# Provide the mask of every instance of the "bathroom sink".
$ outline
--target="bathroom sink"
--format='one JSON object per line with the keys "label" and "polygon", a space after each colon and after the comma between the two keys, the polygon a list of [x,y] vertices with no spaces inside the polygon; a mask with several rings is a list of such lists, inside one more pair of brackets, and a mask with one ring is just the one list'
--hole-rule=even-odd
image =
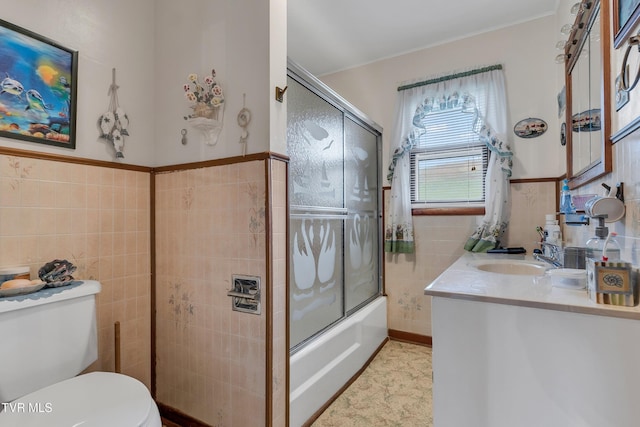
{"label": "bathroom sink", "polygon": [[471,263],[471,266],[482,271],[502,274],[536,276],[543,275],[548,267],[546,264],[534,261],[516,260],[488,260],[484,261],[478,261]]}

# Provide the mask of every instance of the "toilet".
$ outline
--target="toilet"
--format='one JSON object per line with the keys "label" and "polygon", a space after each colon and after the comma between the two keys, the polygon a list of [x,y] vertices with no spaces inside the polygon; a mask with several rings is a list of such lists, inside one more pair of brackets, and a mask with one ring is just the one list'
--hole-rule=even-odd
{"label": "toilet", "polygon": [[94,372],[78,375],[97,359],[97,333],[95,296],[101,291],[101,284],[96,281],[83,281],[67,286],[42,290],[36,293],[0,299],[0,328],[2,332],[0,339],[0,427],[78,426],[105,427],[121,426],[160,427],[161,421],[158,408],[145,385],[136,379],[120,374],[108,372]]}

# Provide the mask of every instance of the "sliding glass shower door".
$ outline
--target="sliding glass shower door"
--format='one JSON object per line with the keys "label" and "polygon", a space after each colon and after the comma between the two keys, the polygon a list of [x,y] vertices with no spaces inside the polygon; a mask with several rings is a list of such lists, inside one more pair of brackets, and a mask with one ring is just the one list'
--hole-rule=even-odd
{"label": "sliding glass shower door", "polygon": [[321,83],[290,62],[288,84],[288,116],[287,143],[290,160],[289,198],[290,202],[290,339],[291,349],[296,349],[315,335],[337,322],[380,294],[380,190],[378,170],[381,130]]}
{"label": "sliding glass shower door", "polygon": [[378,182],[378,148],[379,136],[355,122],[350,117],[345,117],[345,171],[347,220],[345,228],[345,309],[347,313],[361,305],[380,292],[379,253],[379,220],[380,212],[378,208],[379,199]]}

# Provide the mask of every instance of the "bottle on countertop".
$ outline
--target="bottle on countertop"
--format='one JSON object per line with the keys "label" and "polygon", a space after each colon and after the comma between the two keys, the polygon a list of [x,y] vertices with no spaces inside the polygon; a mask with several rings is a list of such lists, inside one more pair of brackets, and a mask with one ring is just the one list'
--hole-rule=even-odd
{"label": "bottle on countertop", "polygon": [[[547,214],[545,217],[546,221],[543,228],[544,242],[555,245],[560,246],[562,245],[562,238],[560,226],[555,218],[556,218],[555,214]],[[545,255],[549,256],[549,253],[545,253]]]}
{"label": "bottle on countertop", "polygon": [[600,217],[598,219],[599,223],[595,230],[595,236],[589,239],[586,243],[586,257],[591,258],[597,261],[602,261],[605,247],[608,260],[619,260],[621,252],[620,246],[614,237],[615,233],[609,234],[609,229],[604,224],[604,218]]}
{"label": "bottle on countertop", "polygon": [[561,193],[560,206],[560,212],[564,214],[572,214],[576,213],[576,210],[572,200],[572,196],[568,184],[568,180],[564,179]]}

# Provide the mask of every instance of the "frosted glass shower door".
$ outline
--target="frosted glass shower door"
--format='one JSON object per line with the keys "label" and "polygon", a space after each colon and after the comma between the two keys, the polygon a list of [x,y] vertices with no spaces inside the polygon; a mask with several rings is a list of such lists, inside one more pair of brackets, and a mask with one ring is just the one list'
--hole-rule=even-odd
{"label": "frosted glass shower door", "polygon": [[348,215],[345,231],[345,310],[348,312],[377,295],[379,291],[378,226],[378,143],[377,135],[347,117],[345,121],[345,172],[346,204]]}
{"label": "frosted glass shower door", "polygon": [[338,109],[290,77],[288,83],[288,109],[287,142],[290,161],[290,185],[289,189],[290,211],[290,342],[293,347],[343,317],[342,269],[343,249],[343,223],[347,213],[344,208],[343,131],[343,113]]}
{"label": "frosted glass shower door", "polygon": [[303,346],[307,340],[348,316],[380,294],[380,240],[381,233],[379,168],[381,129],[316,79],[305,77],[290,69],[288,78],[287,143],[289,161],[289,197],[290,217],[289,222],[290,264],[289,273],[290,293],[289,297],[290,347],[295,351]]}
{"label": "frosted glass shower door", "polygon": [[304,214],[299,216],[292,216],[290,224],[292,263],[291,261],[290,318],[290,345],[295,346],[343,317],[342,270],[342,239],[343,220]]}

